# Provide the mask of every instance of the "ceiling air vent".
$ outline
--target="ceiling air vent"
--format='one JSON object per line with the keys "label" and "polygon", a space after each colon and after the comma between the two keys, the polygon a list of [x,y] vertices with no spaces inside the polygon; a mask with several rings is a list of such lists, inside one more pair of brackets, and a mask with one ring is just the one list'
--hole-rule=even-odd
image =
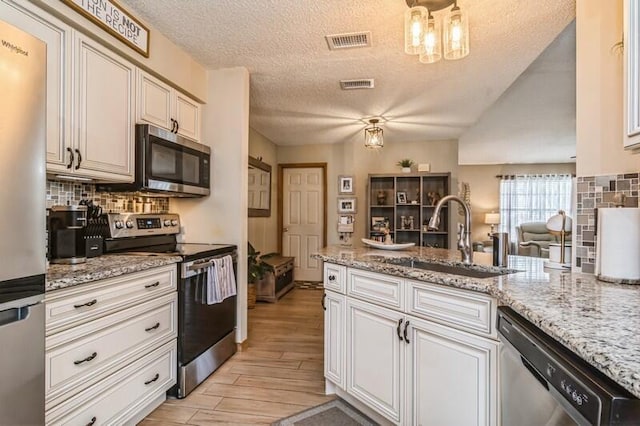
{"label": "ceiling air vent", "polygon": [[364,32],[339,34],[329,35],[325,36],[330,50],[336,50],[354,48],[367,47],[371,46],[371,31],[366,31]]}
{"label": "ceiling air vent", "polygon": [[356,79],[354,80],[340,80],[340,85],[343,90],[364,89],[374,89],[374,79]]}

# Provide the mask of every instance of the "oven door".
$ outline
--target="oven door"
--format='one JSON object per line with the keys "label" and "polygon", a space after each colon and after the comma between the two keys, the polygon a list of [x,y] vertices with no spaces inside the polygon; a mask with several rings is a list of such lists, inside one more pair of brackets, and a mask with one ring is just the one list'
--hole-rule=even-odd
{"label": "oven door", "polygon": [[208,195],[210,191],[210,148],[206,146],[191,141],[160,128],[148,125],[138,125],[138,137],[142,139],[139,143],[144,159],[138,166],[142,168],[144,176],[144,184],[149,190],[164,191],[193,195]]}
{"label": "oven door", "polygon": [[[184,264],[182,268],[182,275],[179,292],[179,329],[178,348],[179,352],[178,361],[181,366],[188,364],[234,330],[236,323],[236,296],[230,297],[217,304],[208,305],[203,297],[206,293],[206,288],[209,272],[209,267],[198,267],[198,263],[189,262]],[[237,278],[237,264],[234,257],[234,274]]]}

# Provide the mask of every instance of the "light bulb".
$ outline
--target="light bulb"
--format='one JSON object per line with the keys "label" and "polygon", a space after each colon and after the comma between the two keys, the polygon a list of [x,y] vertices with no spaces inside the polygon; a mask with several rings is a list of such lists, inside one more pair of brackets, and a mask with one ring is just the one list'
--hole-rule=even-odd
{"label": "light bulb", "polygon": [[469,45],[468,22],[466,14],[463,14],[459,7],[456,5],[451,11],[446,20],[445,37],[445,58],[449,60],[461,59],[469,54]]}
{"label": "light bulb", "polygon": [[405,53],[415,55],[419,54],[423,43],[424,34],[428,12],[426,8],[422,6],[418,6],[408,9],[405,13]]}
{"label": "light bulb", "polygon": [[419,15],[416,17],[415,15],[412,21],[411,29],[412,39],[412,46],[417,47],[420,45],[420,38],[422,31],[422,23],[420,22]]}
{"label": "light bulb", "polygon": [[439,61],[442,55],[441,48],[441,34],[439,22],[435,20],[431,14],[428,15],[427,26],[425,31],[420,53],[420,63],[433,63]]}

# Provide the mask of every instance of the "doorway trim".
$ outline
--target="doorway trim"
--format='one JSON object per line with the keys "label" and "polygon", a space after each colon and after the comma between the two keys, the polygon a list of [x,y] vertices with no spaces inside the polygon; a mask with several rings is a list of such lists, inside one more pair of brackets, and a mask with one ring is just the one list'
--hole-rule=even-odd
{"label": "doorway trim", "polygon": [[278,165],[277,199],[278,205],[277,230],[278,240],[277,245],[279,253],[282,253],[282,241],[283,219],[283,175],[284,169],[291,168],[291,169],[300,168],[319,168],[323,169],[323,203],[324,201],[323,216],[322,247],[326,247],[327,235],[327,194],[328,190],[327,185],[327,163],[284,163]]}

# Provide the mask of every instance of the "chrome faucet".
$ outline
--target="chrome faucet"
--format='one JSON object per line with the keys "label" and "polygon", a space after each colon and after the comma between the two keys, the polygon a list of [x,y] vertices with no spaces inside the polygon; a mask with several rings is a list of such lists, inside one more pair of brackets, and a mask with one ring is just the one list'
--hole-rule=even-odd
{"label": "chrome faucet", "polygon": [[456,201],[461,204],[464,210],[464,225],[461,225],[459,230],[457,246],[461,253],[462,260],[463,264],[472,264],[471,229],[471,215],[469,207],[462,199],[454,195],[448,195],[439,200],[439,201],[435,207],[434,212],[428,223],[428,229],[433,230],[438,230],[440,222],[440,211],[443,205],[449,201]]}

